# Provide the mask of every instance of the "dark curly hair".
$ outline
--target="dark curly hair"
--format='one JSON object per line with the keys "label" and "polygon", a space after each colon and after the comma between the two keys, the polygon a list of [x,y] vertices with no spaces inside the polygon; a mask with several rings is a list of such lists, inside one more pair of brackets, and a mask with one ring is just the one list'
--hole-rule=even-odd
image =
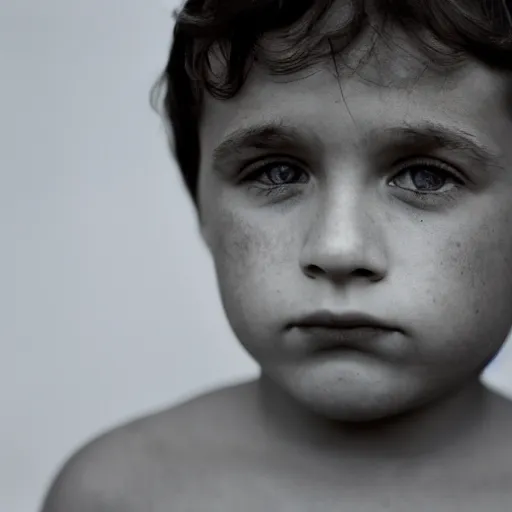
{"label": "dark curly hair", "polygon": [[[423,55],[432,63],[450,68],[463,63],[469,55],[494,70],[512,72],[512,0],[346,0],[344,6],[350,14],[336,19],[335,27],[328,27],[329,11],[337,2],[330,0],[187,0],[181,10],[174,11],[175,24],[172,45],[167,65],[151,90],[150,100],[152,108],[161,115],[168,130],[169,146],[179,166],[187,189],[197,209],[197,187],[200,156],[199,126],[205,90],[216,99],[230,99],[240,91],[254,62],[262,62],[271,73],[283,75],[306,69],[330,55],[341,54],[370,25],[371,13],[384,22],[376,32],[381,37],[385,37],[385,27],[390,24],[400,28],[416,42]],[[270,34],[278,34],[284,45],[278,52],[264,47],[263,41]],[[212,69],[211,56],[214,49],[220,49],[224,64],[222,75]],[[161,103],[161,93],[165,88],[165,93]]]}

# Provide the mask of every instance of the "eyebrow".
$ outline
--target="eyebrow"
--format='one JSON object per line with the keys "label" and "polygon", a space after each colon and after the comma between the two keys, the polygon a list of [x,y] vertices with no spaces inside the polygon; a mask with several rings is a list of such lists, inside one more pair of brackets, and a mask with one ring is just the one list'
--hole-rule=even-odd
{"label": "eyebrow", "polygon": [[[432,121],[423,121],[419,124],[415,125],[405,122],[400,126],[389,127],[371,130],[363,139],[363,144],[369,147],[374,140],[385,141],[394,149],[415,149],[425,151],[432,151],[442,149],[461,151],[476,163],[486,167],[494,167],[503,171],[502,155],[481,142],[472,134],[459,128]],[[284,150],[312,144],[321,148],[321,140],[313,131],[300,129],[281,120],[256,124],[238,129],[229,134],[221,144],[213,150],[213,168],[218,170],[237,153],[250,149],[265,150]]]}
{"label": "eyebrow", "polygon": [[320,146],[320,140],[313,132],[307,133],[292,125],[290,125],[281,120],[265,122],[247,127],[237,129],[229,134],[221,144],[214,149],[213,154],[213,165],[214,169],[220,170],[224,163],[232,159],[236,153],[251,149],[264,150],[272,150],[277,151],[295,148],[302,145],[311,145],[312,141],[318,146]]}
{"label": "eyebrow", "polygon": [[431,151],[443,149],[462,152],[476,163],[486,167],[494,167],[500,170],[504,170],[503,159],[503,155],[499,152],[492,149],[487,145],[478,140],[477,136],[458,127],[445,125],[441,123],[432,121],[423,121],[420,125],[416,126],[405,122],[402,126],[383,129],[384,137],[388,136],[393,140],[398,142],[398,146],[419,148],[424,151]]}

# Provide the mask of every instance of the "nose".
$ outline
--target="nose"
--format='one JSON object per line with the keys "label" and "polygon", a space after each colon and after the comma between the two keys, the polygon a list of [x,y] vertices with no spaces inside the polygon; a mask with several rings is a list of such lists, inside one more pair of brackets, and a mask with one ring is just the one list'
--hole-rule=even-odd
{"label": "nose", "polygon": [[342,282],[356,278],[374,282],[382,280],[386,275],[388,267],[388,260],[384,237],[383,223],[379,218],[375,198],[361,190],[354,187],[346,187],[341,190],[332,191],[314,206],[307,223],[307,230],[300,258],[300,263],[303,273],[308,277],[314,279],[327,279],[333,282]]}

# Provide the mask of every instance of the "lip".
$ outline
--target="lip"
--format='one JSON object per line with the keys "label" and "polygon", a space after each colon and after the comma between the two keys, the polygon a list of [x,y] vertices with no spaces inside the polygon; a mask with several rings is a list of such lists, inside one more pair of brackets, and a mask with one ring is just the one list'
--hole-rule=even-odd
{"label": "lip", "polygon": [[320,311],[300,317],[288,325],[289,329],[295,332],[294,338],[298,340],[315,353],[339,349],[353,349],[363,352],[379,352],[385,349],[383,344],[391,335],[396,334],[399,329],[383,320],[367,314],[358,312],[347,312],[338,314],[328,311]]}
{"label": "lip", "polygon": [[289,324],[289,327],[334,329],[345,330],[360,328],[372,328],[382,330],[396,330],[398,329],[385,321],[365,313],[355,312],[336,313],[325,310],[321,310],[298,318]]}

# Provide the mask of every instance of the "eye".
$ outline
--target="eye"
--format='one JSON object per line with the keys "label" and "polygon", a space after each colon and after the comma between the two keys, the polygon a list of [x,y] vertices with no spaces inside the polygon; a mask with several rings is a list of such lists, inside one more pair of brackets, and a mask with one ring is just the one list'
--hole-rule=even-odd
{"label": "eye", "polygon": [[284,184],[288,184],[303,180],[304,176],[307,176],[303,170],[299,166],[285,162],[271,162],[260,166],[249,174],[243,181],[255,181],[270,186],[280,186]]}
{"label": "eye", "polygon": [[248,174],[242,181],[251,184],[258,192],[269,196],[273,194],[281,194],[291,192],[295,185],[309,183],[309,175],[298,165],[293,163],[282,161],[268,162],[259,166]]}
{"label": "eye", "polygon": [[413,192],[420,195],[430,195],[435,194],[440,195],[448,193],[453,190],[458,188],[464,183],[462,179],[458,177],[451,167],[441,162],[435,162],[428,160],[420,160],[408,165],[391,180],[389,184],[394,187]]}
{"label": "eye", "polygon": [[[391,187],[400,190],[402,194],[409,194],[416,203],[420,203],[425,207],[438,205],[454,198],[453,193],[458,191],[464,185],[464,181],[452,167],[440,161],[427,159],[417,159],[412,162],[409,162],[401,168],[387,184]],[[307,184],[310,180],[310,175],[298,163],[281,160],[275,160],[261,163],[247,173],[241,182],[250,184],[250,189],[255,190],[257,195],[273,196],[284,199],[302,192],[300,185]]]}

